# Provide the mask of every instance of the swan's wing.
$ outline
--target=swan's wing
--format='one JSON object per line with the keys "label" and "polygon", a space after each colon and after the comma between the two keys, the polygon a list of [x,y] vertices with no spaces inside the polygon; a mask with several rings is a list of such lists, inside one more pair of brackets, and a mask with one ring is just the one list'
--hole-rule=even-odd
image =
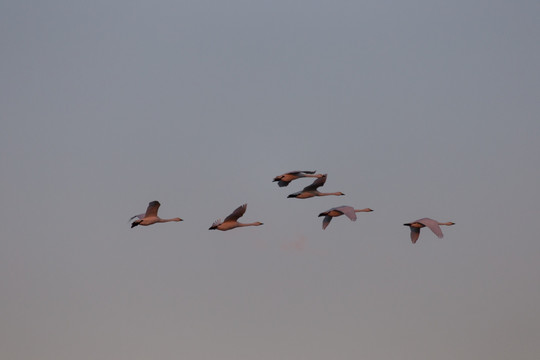
{"label": "swan's wing", "polygon": [[278,186],[281,187],[286,187],[294,178],[288,181],[282,179],[288,175],[294,176],[295,178],[302,174],[302,171],[290,171],[279,176],[275,177],[273,181],[278,181]]}
{"label": "swan's wing", "polygon": [[279,181],[278,184],[280,187],[284,187],[288,185],[291,182],[289,181],[284,181],[280,179],[284,177],[287,175],[291,175],[297,177],[303,177],[304,174],[313,174],[317,171],[302,171],[294,170],[296,171],[291,171],[279,176],[275,177],[274,180],[275,181]]}
{"label": "swan's wing", "polygon": [[423,218],[416,221],[428,227],[437,237],[442,238],[443,238],[443,234],[441,229],[437,221],[434,220],[429,218]]}
{"label": "swan's wing", "polygon": [[322,177],[318,178],[310,185],[304,188],[303,191],[313,191],[317,189],[319,187],[324,185],[326,181],[327,177],[327,176],[325,173]]}
{"label": "swan's wing", "polygon": [[154,201],[150,202],[146,211],[145,217],[156,217],[158,212],[159,206],[160,208],[160,203],[157,201]]}
{"label": "swan's wing", "polygon": [[420,233],[420,228],[410,227],[411,233],[410,235],[412,243],[415,244],[417,241],[419,237]]}
{"label": "swan's wing", "polygon": [[289,186],[287,185],[291,182],[280,180],[278,182],[278,186],[280,187],[284,187]]}
{"label": "swan's wing", "polygon": [[323,220],[322,226],[323,230],[326,229],[326,228],[329,224],[331,222],[332,218],[331,216],[325,216]]}
{"label": "swan's wing", "polygon": [[302,193],[302,191],[298,191],[298,192],[293,193],[287,196],[289,197],[286,198],[295,198]]}
{"label": "swan's wing", "polygon": [[136,215],[130,218],[129,221],[130,223],[133,219],[137,218],[141,220],[144,218],[145,214],[138,214],[140,215]]}
{"label": "swan's wing", "polygon": [[334,208],[334,210],[338,211],[344,214],[352,221],[356,221],[357,217],[353,207],[347,206],[342,206]]}
{"label": "swan's wing", "polygon": [[285,173],[281,175],[275,177],[274,180],[275,181],[277,181],[284,177],[288,175],[292,175],[295,176],[300,174],[304,172],[301,171],[292,171]]}
{"label": "swan's wing", "polygon": [[225,218],[224,222],[232,221],[236,221],[245,213],[247,206],[247,204],[243,204],[233,211],[230,215]]}
{"label": "swan's wing", "polygon": [[293,175],[308,174],[313,174],[317,171],[292,171],[285,174]]}

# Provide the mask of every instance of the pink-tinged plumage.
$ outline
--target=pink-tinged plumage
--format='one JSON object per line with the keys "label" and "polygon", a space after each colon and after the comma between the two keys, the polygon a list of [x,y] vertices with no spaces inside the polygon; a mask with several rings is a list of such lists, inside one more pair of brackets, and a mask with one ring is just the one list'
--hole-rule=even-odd
{"label": "pink-tinged plumage", "polygon": [[301,191],[296,192],[292,194],[288,195],[288,198],[295,198],[302,199],[309,198],[317,196],[321,196],[334,195],[339,196],[346,195],[341,192],[335,192],[327,193],[319,192],[317,189],[325,184],[327,178],[327,174],[323,174],[320,178],[317,178],[313,183],[306,187]]}
{"label": "pink-tinged plumage", "polygon": [[233,229],[238,227],[255,226],[259,226],[264,224],[260,222],[246,223],[239,223],[237,220],[242,216],[243,216],[247,208],[247,204],[244,204],[237,208],[229,215],[222,221],[219,219],[215,221],[209,229],[210,230],[218,230],[225,231]]}
{"label": "pink-tinged plumage", "polygon": [[323,176],[322,174],[316,174],[315,175],[316,171],[293,171],[277,176],[273,179],[273,182],[278,182],[279,187],[284,187],[288,186],[289,183],[294,180],[305,177],[312,177],[319,178]]}
{"label": "pink-tinged plumage", "polygon": [[438,238],[443,238],[443,234],[440,225],[451,226],[456,223],[450,222],[444,222],[444,223],[428,218],[423,218],[410,223],[405,223],[404,226],[408,226],[411,231],[410,237],[413,244],[417,243],[420,233],[420,229],[424,227],[428,227]]}
{"label": "pink-tinged plumage", "polygon": [[328,226],[333,217],[337,217],[344,214],[352,221],[356,221],[357,218],[356,213],[359,212],[372,212],[373,210],[369,208],[359,209],[355,209],[350,206],[340,206],[338,207],[332,208],[326,211],[319,214],[318,217],[324,216],[322,225],[323,231]]}
{"label": "pink-tinged plumage", "polygon": [[162,219],[157,215],[160,204],[158,201],[151,201],[148,206],[145,214],[141,214],[133,216],[130,221],[136,218],[138,219],[131,223],[131,228],[139,225],[144,226],[151,225],[157,223],[161,223],[175,221],[175,222],[184,221],[180,218]]}

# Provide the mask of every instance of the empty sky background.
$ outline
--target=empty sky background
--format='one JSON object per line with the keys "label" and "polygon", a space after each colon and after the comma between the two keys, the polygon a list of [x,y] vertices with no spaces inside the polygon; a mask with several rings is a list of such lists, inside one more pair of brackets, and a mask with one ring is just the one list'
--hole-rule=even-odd
{"label": "empty sky background", "polygon": [[[279,359],[536,360],[540,350],[540,240],[538,234],[540,207],[540,3],[536,1],[150,1],[5,1],[0,4],[0,198],[0,346],[3,358],[13,360]],[[312,182],[305,178],[279,189],[272,177],[291,170],[316,170],[329,174],[323,191],[343,191],[347,196],[299,200],[285,198]],[[128,217],[143,212],[151,200],[161,201],[161,217],[182,217],[186,221],[129,229]],[[457,223],[443,228],[444,240],[423,229],[417,245],[412,245],[403,223],[424,217]],[[244,202],[249,204],[242,221],[263,221],[264,226],[221,232],[207,229]],[[356,222],[337,217],[324,232],[317,213],[339,205],[374,208],[374,213],[360,213]]]}

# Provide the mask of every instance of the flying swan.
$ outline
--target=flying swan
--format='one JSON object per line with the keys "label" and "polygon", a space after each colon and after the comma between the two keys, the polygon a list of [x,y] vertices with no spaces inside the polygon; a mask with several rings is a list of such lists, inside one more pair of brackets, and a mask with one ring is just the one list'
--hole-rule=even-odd
{"label": "flying swan", "polygon": [[331,221],[333,217],[337,217],[344,214],[352,221],[356,221],[357,218],[356,213],[359,212],[372,212],[373,210],[369,208],[359,209],[355,209],[350,206],[338,206],[340,207],[335,207],[323,212],[318,215],[320,217],[324,216],[322,224],[322,228],[324,231]]}
{"label": "flying swan", "polygon": [[312,177],[319,178],[323,176],[322,174],[316,174],[315,175],[316,171],[292,171],[275,177],[273,181],[274,182],[278,182],[279,187],[284,187],[288,186],[289,183],[294,180],[305,177]]}
{"label": "flying swan", "polygon": [[130,221],[136,218],[138,219],[131,223],[131,228],[139,225],[146,226],[151,225],[157,223],[161,223],[174,221],[176,222],[183,221],[183,219],[179,218],[166,219],[162,219],[157,215],[160,204],[158,201],[151,201],[148,206],[145,214],[141,214],[133,216]]}
{"label": "flying swan", "polygon": [[236,209],[228,216],[222,221],[219,219],[215,221],[209,229],[210,230],[218,230],[225,231],[239,227],[254,226],[259,226],[264,224],[262,222],[244,223],[240,223],[237,221],[240,217],[244,215],[248,204],[243,204]]}
{"label": "flying swan", "polygon": [[320,196],[335,195],[339,196],[346,195],[341,192],[323,193],[318,191],[317,189],[325,184],[327,177],[326,173],[319,178],[314,181],[311,185],[307,186],[301,191],[288,195],[288,198],[296,198],[301,199],[310,198],[316,196]]}
{"label": "flying swan", "polygon": [[412,243],[415,244],[419,237],[420,233],[420,229],[427,226],[438,238],[443,238],[443,234],[440,225],[451,226],[455,224],[454,222],[444,222],[444,223],[428,218],[423,218],[410,223],[405,223],[404,226],[408,226],[411,231],[410,235]]}

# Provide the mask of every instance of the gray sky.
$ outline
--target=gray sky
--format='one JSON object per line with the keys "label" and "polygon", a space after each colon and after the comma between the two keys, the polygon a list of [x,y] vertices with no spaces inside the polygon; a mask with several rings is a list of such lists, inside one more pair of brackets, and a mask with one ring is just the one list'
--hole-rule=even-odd
{"label": "gray sky", "polygon": [[[540,70],[540,3],[536,1],[151,1],[50,1],[6,1],[0,4],[0,110],[1,226],[0,277],[0,349],[9,360],[277,359],[530,360],[540,354],[540,243],[536,230],[540,212]],[[343,191],[347,196],[299,200],[286,197],[311,182],[303,178],[279,189],[271,178],[295,169],[329,173],[324,191]],[[129,229],[128,217],[143,212],[151,200],[161,201],[160,216],[185,218],[184,222]],[[423,217],[457,223],[444,230],[444,240],[423,229],[417,245],[412,245],[404,223]],[[249,205],[242,221],[263,221],[264,226],[221,232],[206,229],[246,201]],[[339,217],[323,232],[319,212],[344,204],[376,211],[360,214],[356,223]]]}

